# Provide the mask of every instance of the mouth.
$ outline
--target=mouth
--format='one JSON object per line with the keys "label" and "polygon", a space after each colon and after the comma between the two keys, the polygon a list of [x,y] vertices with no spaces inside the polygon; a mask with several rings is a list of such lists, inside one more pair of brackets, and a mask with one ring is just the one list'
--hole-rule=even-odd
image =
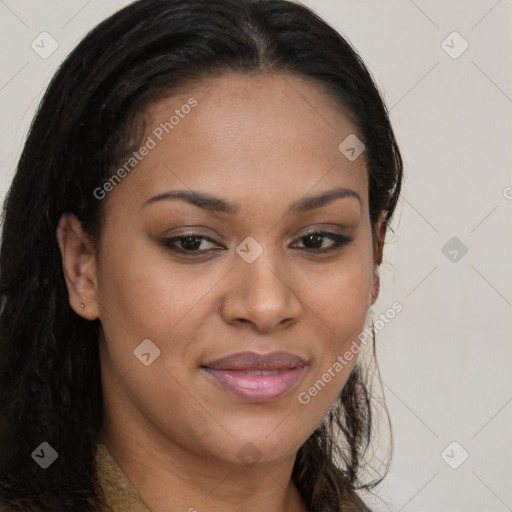
{"label": "mouth", "polygon": [[225,390],[237,397],[249,402],[263,402],[275,400],[291,391],[298,383],[306,369],[307,363],[304,359],[294,354],[283,352],[274,352],[267,354],[259,354],[252,352],[243,352],[225,357],[200,366],[201,370],[219,384]]}

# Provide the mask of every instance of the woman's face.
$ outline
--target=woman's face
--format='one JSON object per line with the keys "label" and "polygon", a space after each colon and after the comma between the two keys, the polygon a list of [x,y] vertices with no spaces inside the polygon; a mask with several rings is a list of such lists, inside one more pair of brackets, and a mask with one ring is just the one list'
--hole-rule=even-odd
{"label": "woman's face", "polygon": [[[357,131],[331,97],[314,83],[289,75],[254,76],[233,74],[201,81],[181,94],[158,102],[147,111],[145,132],[134,169],[127,173],[120,183],[105,192],[106,220],[99,248],[90,269],[90,288],[77,299],[87,305],[78,314],[102,321],[101,360],[107,422],[104,428],[122,430],[126,436],[165,450],[178,450],[229,463],[271,462],[292,456],[319,425],[348,379],[356,358],[339,363],[363,329],[368,308],[374,300],[374,258],[369,217],[365,152],[357,158]],[[244,352],[263,355],[279,351],[292,355],[266,361],[243,357],[215,365],[214,361]],[[310,199],[334,191],[339,192],[324,200]],[[308,235],[312,231],[329,233],[325,235]],[[181,199],[169,195],[181,191]],[[274,372],[260,374],[263,368]]]}

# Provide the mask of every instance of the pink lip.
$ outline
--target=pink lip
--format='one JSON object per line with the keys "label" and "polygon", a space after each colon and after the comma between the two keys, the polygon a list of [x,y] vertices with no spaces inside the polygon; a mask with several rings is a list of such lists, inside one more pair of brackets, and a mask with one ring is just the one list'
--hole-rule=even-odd
{"label": "pink lip", "polygon": [[276,399],[290,391],[298,382],[306,368],[307,362],[302,358],[294,354],[279,351],[266,354],[258,354],[254,352],[245,352],[233,354],[216,360],[201,366],[201,369],[225,388],[236,396],[250,402],[262,402]]}

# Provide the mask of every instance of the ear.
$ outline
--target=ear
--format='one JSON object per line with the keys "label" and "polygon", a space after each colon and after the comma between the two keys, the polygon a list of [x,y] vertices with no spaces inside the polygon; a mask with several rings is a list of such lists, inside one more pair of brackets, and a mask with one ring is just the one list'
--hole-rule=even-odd
{"label": "ear", "polygon": [[[56,232],[57,239],[62,259],[62,265],[68,292],[70,306],[77,314],[89,320],[93,320],[99,317],[99,311],[97,299],[97,281],[95,252],[91,241],[83,231],[80,221],[74,215],[65,213],[60,218]],[[84,304],[83,309],[80,304]]]}
{"label": "ear", "polygon": [[376,238],[373,245],[374,251],[374,268],[372,282],[371,305],[375,303],[378,297],[380,289],[380,284],[379,267],[382,262],[385,239],[387,228],[387,221],[384,213],[381,213],[375,230],[376,234]]}

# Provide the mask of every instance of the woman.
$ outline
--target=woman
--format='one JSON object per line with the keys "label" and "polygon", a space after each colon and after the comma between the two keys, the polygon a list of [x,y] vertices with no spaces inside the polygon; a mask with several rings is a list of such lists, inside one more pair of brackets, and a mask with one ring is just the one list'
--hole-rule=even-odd
{"label": "woman", "polygon": [[116,510],[188,511],[217,510],[313,511],[368,510],[355,491],[361,487],[359,468],[372,433],[369,394],[356,361],[369,308],[377,299],[385,233],[400,194],[403,165],[383,101],[367,69],[349,43],[306,7],[283,0],[142,0],[129,5],[91,31],[62,64],[49,87],[33,122],[5,205],[0,267],[2,284],[1,347],[0,501],[10,510],[79,511]]}

